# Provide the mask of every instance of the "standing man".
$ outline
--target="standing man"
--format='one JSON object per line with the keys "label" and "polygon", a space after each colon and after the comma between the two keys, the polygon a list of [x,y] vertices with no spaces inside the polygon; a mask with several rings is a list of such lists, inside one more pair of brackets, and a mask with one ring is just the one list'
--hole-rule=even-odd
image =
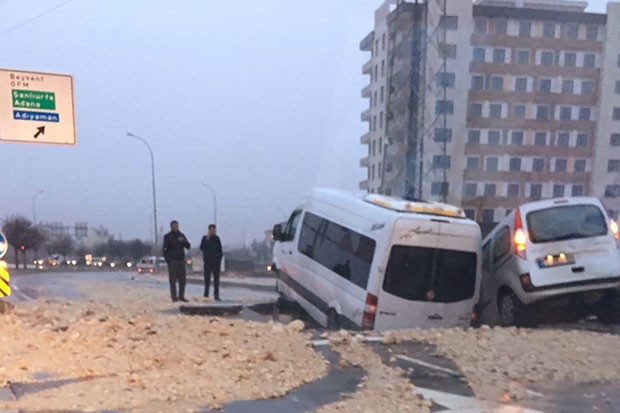
{"label": "standing man", "polygon": [[[175,220],[170,223],[171,231],[164,236],[163,253],[168,266],[170,287],[171,297],[173,302],[181,301],[187,302],[184,296],[186,283],[186,272],[185,249],[190,249],[190,245],[183,233],[179,232],[179,223]],[[177,298],[176,284],[177,280],[179,284],[179,294]]]}
{"label": "standing man", "polygon": [[204,263],[204,272],[205,286],[204,297],[208,298],[211,273],[213,274],[214,288],[214,297],[216,301],[220,301],[219,292],[220,272],[221,262],[223,254],[221,242],[219,238],[216,234],[216,225],[212,224],[208,226],[208,234],[202,238],[200,248],[203,253]]}

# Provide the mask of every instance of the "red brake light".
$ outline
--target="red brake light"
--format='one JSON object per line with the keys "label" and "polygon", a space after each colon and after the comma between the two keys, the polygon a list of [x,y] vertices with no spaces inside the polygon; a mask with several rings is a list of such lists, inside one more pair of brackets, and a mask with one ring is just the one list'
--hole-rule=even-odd
{"label": "red brake light", "polygon": [[620,239],[620,231],[618,223],[614,220],[612,219],[610,222],[610,228],[613,234],[615,239],[618,240]]}
{"label": "red brake light", "polygon": [[372,330],[374,327],[378,303],[378,297],[372,294],[368,293],[367,296],[366,303],[363,315],[362,322],[362,326],[361,326],[363,330]]}
{"label": "red brake light", "polygon": [[527,235],[523,228],[523,225],[520,210],[518,207],[515,212],[515,216],[514,233],[513,241],[516,254],[523,259],[526,259],[526,253]]}

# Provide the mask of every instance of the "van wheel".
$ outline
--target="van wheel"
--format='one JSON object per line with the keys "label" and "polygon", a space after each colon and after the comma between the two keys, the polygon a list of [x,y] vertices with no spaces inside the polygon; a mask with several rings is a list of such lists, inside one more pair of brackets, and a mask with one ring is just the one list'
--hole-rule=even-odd
{"label": "van wheel", "polygon": [[613,324],[620,323],[620,292],[615,290],[611,290],[597,303],[594,312],[600,322],[606,324]]}
{"label": "van wheel", "polygon": [[501,294],[498,300],[498,305],[501,325],[505,327],[512,326],[520,326],[522,322],[523,305],[512,291],[506,291]]}
{"label": "van wheel", "polygon": [[330,330],[339,330],[340,328],[340,324],[339,315],[335,309],[331,308],[328,313],[327,316],[327,329]]}

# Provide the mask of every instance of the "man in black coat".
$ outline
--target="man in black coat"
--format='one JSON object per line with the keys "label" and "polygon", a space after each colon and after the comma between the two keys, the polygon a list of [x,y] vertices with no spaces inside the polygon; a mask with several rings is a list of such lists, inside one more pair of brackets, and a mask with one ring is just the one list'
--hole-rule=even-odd
{"label": "man in black coat", "polygon": [[[185,298],[186,272],[185,249],[190,249],[190,244],[184,234],[179,231],[179,224],[176,220],[171,222],[171,230],[164,238],[163,251],[164,257],[168,265],[170,287],[171,297],[173,302],[181,301],[188,302]],[[178,280],[179,286],[179,294],[177,298],[176,284]]]}
{"label": "man in black coat", "polygon": [[216,226],[212,223],[208,229],[208,234],[202,237],[200,249],[203,253],[204,263],[204,272],[205,286],[204,297],[208,298],[211,274],[213,274],[214,288],[214,297],[216,301],[220,301],[219,292],[220,272],[221,262],[223,254],[221,242],[219,238],[216,234]]}

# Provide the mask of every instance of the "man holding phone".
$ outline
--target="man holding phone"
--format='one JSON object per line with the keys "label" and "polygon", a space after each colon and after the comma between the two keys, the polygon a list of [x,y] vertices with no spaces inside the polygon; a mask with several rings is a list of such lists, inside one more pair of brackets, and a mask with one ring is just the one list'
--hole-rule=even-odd
{"label": "man holding phone", "polygon": [[[188,302],[185,298],[186,272],[185,249],[190,249],[190,244],[184,234],[180,232],[178,221],[174,220],[170,223],[171,231],[164,236],[163,253],[168,266],[170,287],[171,297],[173,302],[181,301]],[[179,294],[177,298],[176,284],[178,280],[179,286]]]}

